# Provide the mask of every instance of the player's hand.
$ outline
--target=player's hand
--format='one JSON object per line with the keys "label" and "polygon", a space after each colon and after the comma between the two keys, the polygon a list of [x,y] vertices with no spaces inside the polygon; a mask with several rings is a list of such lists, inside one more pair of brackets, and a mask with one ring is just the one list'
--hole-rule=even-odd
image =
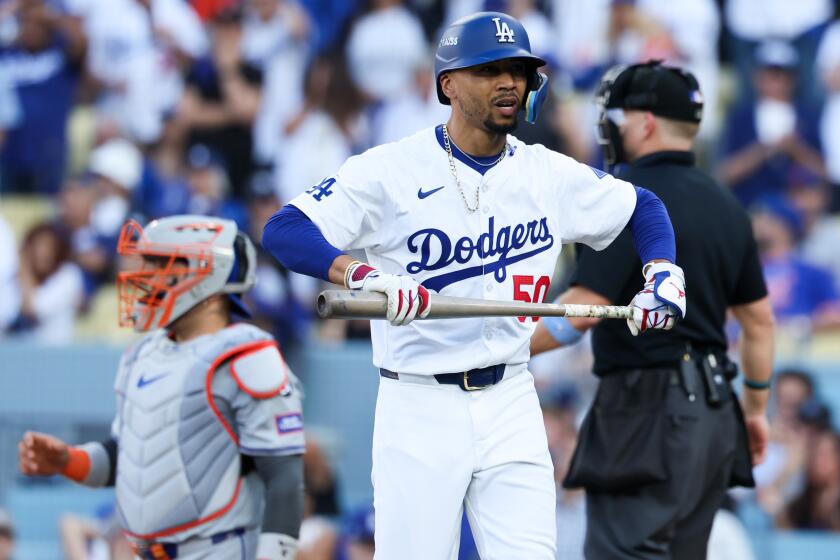
{"label": "player's hand", "polygon": [[396,326],[409,324],[415,317],[425,318],[430,312],[430,298],[428,290],[410,277],[383,273],[367,264],[363,263],[354,263],[348,268],[346,276],[346,286],[351,289],[384,293],[388,298],[386,319],[392,324]]}
{"label": "player's hand", "polygon": [[19,467],[22,474],[31,475],[50,476],[62,473],[69,460],[69,446],[60,439],[50,435],[34,432],[26,432],[18,445],[19,455]]}
{"label": "player's hand", "polygon": [[770,428],[769,423],[765,414],[762,413],[753,415],[745,415],[744,419],[746,427],[753,467],[761,464],[766,458],[769,441]]}
{"label": "player's hand", "polygon": [[630,304],[633,309],[633,318],[626,321],[633,337],[649,329],[658,329],[667,330],[672,329],[677,320],[684,318],[686,309],[684,274],[681,268],[670,263],[654,263],[647,268],[645,275],[646,281],[643,289],[633,299]]}

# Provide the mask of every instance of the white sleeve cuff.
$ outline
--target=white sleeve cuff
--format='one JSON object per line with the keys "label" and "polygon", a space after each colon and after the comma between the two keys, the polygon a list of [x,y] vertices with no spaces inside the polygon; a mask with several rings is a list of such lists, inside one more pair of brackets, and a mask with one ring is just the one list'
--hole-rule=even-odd
{"label": "white sleeve cuff", "polygon": [[261,533],[259,537],[256,560],[293,560],[296,556],[298,545],[297,539],[287,535],[276,533]]}

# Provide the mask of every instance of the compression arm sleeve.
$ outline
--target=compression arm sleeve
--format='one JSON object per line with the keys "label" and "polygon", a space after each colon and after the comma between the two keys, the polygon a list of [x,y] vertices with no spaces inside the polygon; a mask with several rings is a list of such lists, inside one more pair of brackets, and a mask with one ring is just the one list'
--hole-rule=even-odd
{"label": "compression arm sleeve", "polygon": [[68,463],[63,472],[65,476],[81,484],[92,487],[114,486],[115,482],[117,457],[117,444],[115,440],[111,439],[102,442],[91,442],[70,449],[70,457]]}
{"label": "compression arm sleeve", "polygon": [[257,473],[264,483],[266,500],[261,533],[276,533],[298,538],[303,515],[304,503],[303,470],[303,458],[301,454],[281,456],[250,456],[254,462]]}
{"label": "compression arm sleeve", "polygon": [[334,260],[343,253],[327,241],[321,231],[303,212],[293,205],[288,204],[269,219],[264,228],[262,244],[280,263],[288,269],[295,272],[329,281],[329,270]]}
{"label": "compression arm sleeve", "polygon": [[674,231],[667,211],[660,198],[649,190],[636,186],[637,201],[634,211],[630,219],[629,224],[636,249],[644,265],[655,259],[665,259],[672,263],[676,263],[676,252]]}

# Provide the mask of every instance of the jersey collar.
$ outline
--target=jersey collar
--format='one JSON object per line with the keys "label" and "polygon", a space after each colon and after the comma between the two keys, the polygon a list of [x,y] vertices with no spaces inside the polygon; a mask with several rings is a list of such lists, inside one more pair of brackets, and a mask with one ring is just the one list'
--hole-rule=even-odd
{"label": "jersey collar", "polygon": [[[454,143],[450,143],[454,158],[483,175],[497,165],[486,165],[494,161],[498,160],[501,153],[493,156],[473,156],[467,157]],[[445,146],[443,134],[443,129],[442,125],[438,125],[435,129],[435,135],[440,146],[445,152]],[[509,154],[506,157],[512,156],[515,150],[511,149]],[[474,162],[477,161],[485,165],[479,165]]]}
{"label": "jersey collar", "polygon": [[691,167],[695,165],[695,156],[693,152],[689,151],[662,151],[646,155],[638,159],[632,163],[632,167],[648,167],[667,163]]}

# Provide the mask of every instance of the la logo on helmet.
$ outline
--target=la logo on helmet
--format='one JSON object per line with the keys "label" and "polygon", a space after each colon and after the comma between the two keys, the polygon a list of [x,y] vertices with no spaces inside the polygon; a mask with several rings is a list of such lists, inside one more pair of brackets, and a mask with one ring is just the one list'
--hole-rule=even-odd
{"label": "la logo on helmet", "polygon": [[496,30],[496,34],[499,43],[514,43],[514,31],[508,26],[507,22],[502,22],[501,18],[497,17],[491,20],[495,22]]}

